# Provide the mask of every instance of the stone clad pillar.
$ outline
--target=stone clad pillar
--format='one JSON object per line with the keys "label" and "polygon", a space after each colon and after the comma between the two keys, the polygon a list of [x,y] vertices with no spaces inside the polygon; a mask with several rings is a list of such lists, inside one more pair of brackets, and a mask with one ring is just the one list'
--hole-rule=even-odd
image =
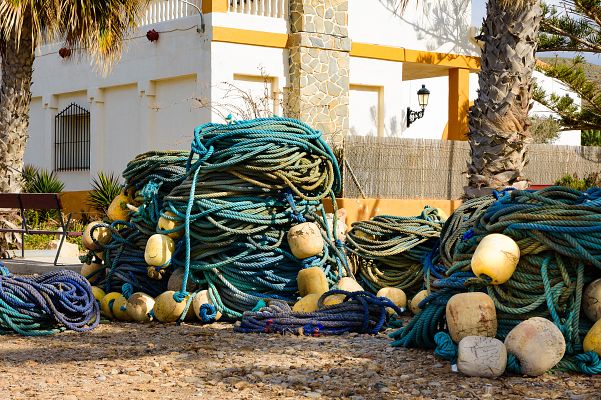
{"label": "stone clad pillar", "polygon": [[349,65],[351,42],[348,36],[348,0],[290,0],[289,79],[286,104],[289,117],[297,118],[322,131],[328,139],[336,143],[335,139],[346,135],[349,128]]}

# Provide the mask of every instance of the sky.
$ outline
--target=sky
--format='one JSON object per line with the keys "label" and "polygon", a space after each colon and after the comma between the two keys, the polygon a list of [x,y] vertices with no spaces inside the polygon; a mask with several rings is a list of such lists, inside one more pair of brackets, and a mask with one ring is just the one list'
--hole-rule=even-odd
{"label": "sky", "polygon": [[[485,16],[486,10],[486,0],[472,0],[472,25],[476,26],[480,26],[482,21]],[[596,64],[601,65],[601,55],[589,54],[584,54],[584,57],[590,62]],[[556,53],[561,57],[573,57],[574,53],[561,52],[549,53],[541,53],[540,56],[547,57],[553,57]],[[557,3],[559,2],[556,0],[547,1],[547,3]]]}

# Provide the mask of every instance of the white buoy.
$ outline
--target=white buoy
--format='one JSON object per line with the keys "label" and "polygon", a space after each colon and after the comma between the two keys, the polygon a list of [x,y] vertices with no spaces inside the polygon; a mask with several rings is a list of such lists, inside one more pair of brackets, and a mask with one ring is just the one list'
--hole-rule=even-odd
{"label": "white buoy", "polygon": [[171,262],[172,255],[175,249],[175,244],[172,238],[166,235],[158,234],[153,234],[148,240],[146,244],[144,256],[146,263],[151,266],[162,267],[168,267]]}
{"label": "white buoy", "polygon": [[460,372],[468,376],[476,377],[495,378],[503,374],[506,368],[507,360],[507,352],[504,344],[500,340],[491,337],[473,336],[466,336],[458,343],[458,349],[457,366]]}
{"label": "white buoy", "polygon": [[497,329],[496,309],[492,300],[487,294],[479,292],[473,292],[471,293],[462,293],[452,296],[449,300],[446,307],[446,317],[449,333],[454,342],[457,343],[466,336],[480,336],[495,337]]}
{"label": "white buoy", "polygon": [[516,242],[508,236],[500,234],[489,234],[483,238],[476,248],[471,260],[471,269],[476,276],[486,275],[492,279],[492,284],[498,285],[507,282],[511,277],[515,270],[520,258],[520,250]]}
{"label": "white buoy", "polygon": [[146,294],[141,292],[134,293],[128,300],[126,307],[127,312],[133,321],[140,322],[148,322],[152,320],[152,318],[150,314],[154,307],[155,301],[152,297]]}
{"label": "white buoy", "polygon": [[304,222],[290,228],[287,235],[288,243],[294,256],[299,259],[303,259],[321,254],[323,251],[324,241],[319,227],[314,222]]}

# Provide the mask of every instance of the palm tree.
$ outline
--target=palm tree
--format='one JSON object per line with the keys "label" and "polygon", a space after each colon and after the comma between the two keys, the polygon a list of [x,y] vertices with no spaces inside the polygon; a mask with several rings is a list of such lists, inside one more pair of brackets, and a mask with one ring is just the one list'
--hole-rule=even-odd
{"label": "palm tree", "polygon": [[23,159],[28,133],[32,75],[35,48],[43,42],[64,41],[68,49],[88,51],[96,65],[102,66],[106,70],[121,52],[124,36],[138,24],[149,0],[0,0],[0,60],[2,65],[0,93],[0,192],[17,192],[21,190]]}
{"label": "palm tree", "polygon": [[481,38],[484,43],[481,58],[481,69],[479,75],[479,88],[478,97],[469,113],[469,131],[468,135],[472,156],[468,171],[469,175],[469,185],[464,189],[467,197],[477,197],[506,187],[525,188],[528,183],[521,175],[526,162],[527,146],[530,140],[528,112],[531,107],[533,84],[532,74],[536,61],[535,57],[538,33],[542,16],[542,9],[539,0],[488,0],[486,17]]}

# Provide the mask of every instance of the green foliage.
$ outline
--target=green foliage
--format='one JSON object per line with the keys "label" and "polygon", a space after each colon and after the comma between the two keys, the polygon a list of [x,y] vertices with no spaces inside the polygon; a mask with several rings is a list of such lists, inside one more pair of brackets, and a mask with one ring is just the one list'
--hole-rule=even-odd
{"label": "green foliage", "polygon": [[559,122],[552,117],[541,117],[535,116],[530,119],[531,124],[530,131],[532,137],[535,143],[544,144],[551,143],[558,138],[560,134],[561,126]]}
{"label": "green foliage", "polygon": [[559,7],[546,5],[543,5],[544,13],[544,17],[541,23],[541,32],[539,36],[539,51],[563,51],[586,52],[601,52],[601,29],[599,15],[601,15],[601,0],[562,0]]}
{"label": "green foliage", "polygon": [[[24,240],[24,245],[26,250],[43,250],[48,248],[48,244],[53,240],[60,239],[60,236],[54,235],[39,235],[25,235]],[[57,230],[60,226],[56,220],[49,220],[44,222],[40,222],[35,224],[30,224],[31,228],[43,230]],[[83,231],[86,227],[79,221],[72,221],[69,227],[69,231]],[[78,245],[80,252],[84,249],[81,236],[77,237],[68,237],[64,240]]]}
{"label": "green foliage", "polygon": [[579,178],[577,174],[570,175],[566,175],[557,181],[556,180],[555,185],[567,187],[578,190],[584,191],[592,187],[601,187],[601,174],[596,172],[584,176],[583,178]]}
{"label": "green foliage", "polygon": [[64,184],[54,173],[44,169],[36,169],[35,167],[27,166],[23,172],[23,176],[25,183],[24,191],[28,193],[58,193],[62,192],[64,188]]}
{"label": "green foliage", "polygon": [[601,146],[601,130],[588,130],[586,131],[582,131],[581,136],[581,145],[584,146]]}
{"label": "green foliage", "polygon": [[97,177],[92,179],[92,190],[89,194],[89,205],[98,212],[105,214],[113,199],[120,194],[123,188],[118,176],[113,173],[107,174],[101,171],[97,174]]}
{"label": "green foliage", "polygon": [[554,94],[548,95],[541,87],[536,87],[534,93],[534,99],[549,108],[561,117],[561,121],[563,126],[569,129],[580,129],[584,130],[597,129],[601,129],[601,83],[594,81],[588,79],[584,71],[584,59],[581,57],[577,57],[569,64],[558,63],[537,68],[546,75],[559,80],[566,84],[568,88],[582,99],[582,106],[575,102],[575,99],[569,96],[561,96]]}

